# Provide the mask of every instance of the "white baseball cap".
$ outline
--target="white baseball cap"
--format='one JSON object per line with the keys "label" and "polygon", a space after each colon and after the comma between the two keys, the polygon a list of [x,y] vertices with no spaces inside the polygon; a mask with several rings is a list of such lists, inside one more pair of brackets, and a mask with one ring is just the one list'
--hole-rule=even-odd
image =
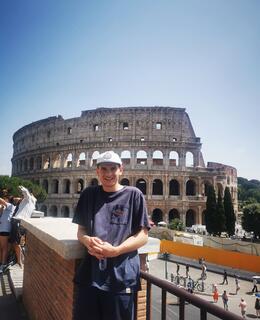
{"label": "white baseball cap", "polygon": [[102,163],[114,163],[120,165],[122,165],[122,161],[119,156],[118,154],[113,151],[106,151],[98,156],[97,159],[96,164],[98,165]]}

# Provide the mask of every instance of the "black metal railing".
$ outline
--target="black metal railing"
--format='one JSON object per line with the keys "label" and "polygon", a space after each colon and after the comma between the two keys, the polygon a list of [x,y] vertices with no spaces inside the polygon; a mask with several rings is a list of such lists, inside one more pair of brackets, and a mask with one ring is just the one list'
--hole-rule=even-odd
{"label": "black metal railing", "polygon": [[195,306],[200,309],[200,320],[207,320],[207,314],[211,314],[220,319],[231,320],[241,320],[241,317],[231,312],[227,311],[222,308],[196,296],[196,295],[190,293],[184,289],[177,286],[173,284],[168,281],[158,278],[146,272],[141,271],[141,278],[145,280],[147,284],[146,301],[146,320],[151,320],[151,316],[152,286],[155,286],[161,289],[161,320],[166,320],[166,309],[167,305],[166,301],[168,292],[178,298],[179,314],[178,319],[183,320],[185,319],[185,302],[191,305]]}

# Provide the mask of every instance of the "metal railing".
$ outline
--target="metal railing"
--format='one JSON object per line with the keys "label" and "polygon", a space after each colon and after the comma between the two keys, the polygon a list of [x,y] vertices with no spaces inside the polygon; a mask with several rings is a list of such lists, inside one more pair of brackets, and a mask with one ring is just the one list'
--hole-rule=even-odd
{"label": "metal railing", "polygon": [[207,320],[207,314],[213,315],[220,319],[231,320],[241,320],[241,317],[231,312],[227,311],[220,307],[200,298],[195,295],[190,293],[184,289],[177,286],[173,284],[168,281],[158,278],[146,272],[141,271],[141,278],[145,280],[147,284],[146,301],[146,320],[151,320],[151,312],[152,290],[152,286],[155,286],[161,289],[161,320],[166,320],[167,294],[168,293],[172,294],[178,298],[179,314],[179,318],[177,319],[184,320],[185,318],[185,301],[192,305],[200,309],[200,320]]}

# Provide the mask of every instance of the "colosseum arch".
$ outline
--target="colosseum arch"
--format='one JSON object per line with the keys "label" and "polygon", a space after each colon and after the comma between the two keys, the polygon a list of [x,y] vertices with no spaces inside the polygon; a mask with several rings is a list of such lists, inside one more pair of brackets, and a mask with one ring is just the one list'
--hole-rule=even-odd
{"label": "colosseum arch", "polygon": [[143,150],[139,150],[137,153],[136,158],[137,164],[142,165],[147,165],[147,152]]}
{"label": "colosseum arch", "polygon": [[145,189],[147,189],[146,185],[146,181],[143,179],[138,179],[136,182],[136,187],[145,195],[147,194],[147,190]]}
{"label": "colosseum arch", "polygon": [[60,168],[61,166],[61,154],[57,153],[59,154],[55,154],[53,157],[53,168]]}
{"label": "colosseum arch", "polygon": [[28,160],[26,159],[24,159],[23,166],[23,171],[26,171],[24,172],[28,171]]}
{"label": "colosseum arch", "polygon": [[186,195],[189,196],[195,196],[196,194],[196,184],[194,180],[189,179],[186,183]]}
{"label": "colosseum arch", "polygon": [[94,151],[91,157],[90,164],[91,167],[95,167],[96,166],[97,158],[98,158],[100,154],[99,151],[95,150],[97,151]]}
{"label": "colosseum arch", "polygon": [[186,227],[190,227],[196,223],[196,213],[193,209],[189,209],[186,213],[185,222]]}
{"label": "colosseum arch", "polygon": [[23,164],[22,160],[19,160],[19,171],[22,172],[23,170]]}
{"label": "colosseum arch", "polygon": [[57,217],[58,213],[58,210],[56,205],[53,205],[50,207],[49,214],[50,212],[50,216],[55,217]]}
{"label": "colosseum arch", "polygon": [[161,209],[157,208],[155,208],[152,213],[152,220],[157,226],[158,222],[163,221],[163,213]]}
{"label": "colosseum arch", "polygon": [[131,158],[131,154],[129,150],[125,150],[121,152],[121,156],[122,162],[124,165],[129,165],[130,163]]}
{"label": "colosseum arch", "polygon": [[32,156],[29,161],[29,169],[30,171],[34,169],[34,159]]}
{"label": "colosseum arch", "polygon": [[178,210],[174,208],[170,210],[168,216],[168,221],[171,222],[169,221],[173,220],[177,218],[180,219],[180,214]]}
{"label": "colosseum arch", "polygon": [[36,159],[36,169],[38,170],[42,169],[42,159],[39,155]]}
{"label": "colosseum arch", "polygon": [[48,195],[49,190],[48,181],[47,179],[44,179],[42,183],[42,186]]}
{"label": "colosseum arch", "polygon": [[173,179],[171,181],[170,179],[169,186],[169,195],[173,195],[176,196],[180,195],[180,185],[178,181],[179,180]]}
{"label": "colosseum arch", "polygon": [[63,179],[62,186],[62,193],[66,194],[70,194],[70,189],[71,183],[69,179]]}
{"label": "colosseum arch", "polygon": [[186,154],[186,158],[185,156],[186,162],[186,167],[194,167],[194,156],[192,152],[188,151]]}
{"label": "colosseum arch", "polygon": [[59,191],[59,181],[57,179],[53,179],[51,182],[50,187],[50,193],[57,194]]}
{"label": "colosseum arch", "polygon": [[172,166],[179,166],[179,154],[175,151],[170,151],[169,158],[169,165]]}
{"label": "colosseum arch", "polygon": [[163,195],[163,184],[161,180],[159,179],[154,179],[152,185],[152,195]]}
{"label": "colosseum arch", "polygon": [[85,152],[81,152],[79,155],[79,157],[77,163],[77,167],[84,166],[85,166],[86,162],[86,156]]}
{"label": "colosseum arch", "polygon": [[72,158],[72,153],[70,153],[65,157],[64,168],[71,168],[72,166],[73,156]]}
{"label": "colosseum arch", "polygon": [[70,215],[70,210],[68,206],[62,206],[61,211],[61,217],[69,217]]}
{"label": "colosseum arch", "polygon": [[203,190],[202,194],[205,196],[208,196],[209,187],[213,185],[212,184],[210,181],[207,180],[203,182],[203,189],[201,190]]}
{"label": "colosseum arch", "polygon": [[120,182],[121,185],[128,186],[130,185],[129,179],[125,178],[123,178]]}
{"label": "colosseum arch", "polygon": [[84,187],[84,183],[83,179],[79,178],[81,179],[77,179],[75,183],[75,193],[78,193],[79,194],[83,191]]}
{"label": "colosseum arch", "polygon": [[45,170],[50,168],[50,156],[44,156],[43,165],[43,169],[45,169]]}
{"label": "colosseum arch", "polygon": [[162,151],[158,150],[157,150],[153,152],[152,157],[152,162],[153,166],[162,166],[163,164],[163,155]]}

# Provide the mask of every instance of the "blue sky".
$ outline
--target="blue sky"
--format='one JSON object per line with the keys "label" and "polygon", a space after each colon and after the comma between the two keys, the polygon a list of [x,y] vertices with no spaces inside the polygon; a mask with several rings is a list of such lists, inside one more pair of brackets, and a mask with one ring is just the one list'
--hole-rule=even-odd
{"label": "blue sky", "polygon": [[0,101],[1,127],[0,174],[11,174],[12,140],[13,133],[24,125],[41,119],[60,114],[66,119],[80,116],[81,111],[99,107],[136,106],[169,106],[186,108],[197,136],[201,138],[204,161],[219,162],[236,167],[240,176],[250,179],[260,179],[260,150],[259,146],[260,130],[260,0],[163,0],[157,1],[149,0],[100,0],[96,1],[84,0],[0,0]]}

